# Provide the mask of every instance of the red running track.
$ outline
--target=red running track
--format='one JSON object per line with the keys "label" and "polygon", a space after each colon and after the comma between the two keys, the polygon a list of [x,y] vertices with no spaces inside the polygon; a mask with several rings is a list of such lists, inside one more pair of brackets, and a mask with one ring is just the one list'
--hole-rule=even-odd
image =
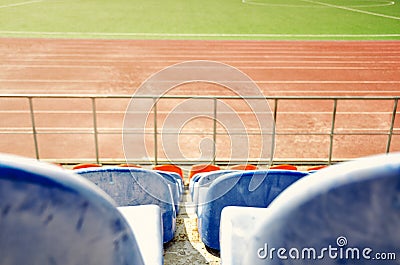
{"label": "red running track", "polygon": [[274,96],[289,95],[400,95],[400,41],[390,41],[359,42],[353,41],[320,42],[314,41],[202,41],[98,40],[21,39],[0,39],[0,93],[102,93],[130,94],[150,75],[172,64],[192,60],[214,60],[234,66],[250,76],[260,87],[265,94]]}
{"label": "red running track", "polygon": [[[50,39],[10,39],[2,38],[0,42],[0,93],[47,94],[132,94],[149,76],[170,65],[191,60],[211,60],[221,62],[236,67],[248,75],[255,81],[266,96],[400,96],[400,42],[396,41],[254,41],[190,41],[156,40],[84,40]],[[356,123],[356,130],[375,130],[388,127],[392,107],[379,101],[357,106],[355,110],[346,105],[338,106],[342,118],[339,122],[339,129],[349,129],[348,123]],[[327,122],[316,121],[314,114],[323,115],[331,110],[317,102],[300,109],[289,106],[281,105],[282,116],[278,118],[282,121],[294,115],[298,115],[287,122],[281,122],[277,127],[285,131],[306,130],[320,126],[330,128]],[[277,141],[277,153],[280,158],[294,158],[305,159],[316,156],[326,157],[326,139],[315,137],[294,140],[292,136]],[[384,151],[386,136],[374,137],[374,139],[355,140],[356,136],[338,137],[336,141],[344,143],[335,150],[335,157],[347,158]],[[18,117],[21,104],[14,101],[0,102],[0,114],[4,120],[0,128],[29,127],[29,120],[25,117]],[[15,141],[20,143],[16,153],[31,156],[33,151],[24,150],[24,146],[33,147],[21,140],[23,136],[15,136],[13,140],[3,137],[0,141],[0,151],[15,150]],[[191,85],[181,87],[177,93],[188,95],[211,94],[215,95],[222,92],[218,87],[210,85],[200,89]],[[122,157],[120,148],[109,148],[109,141],[119,141],[118,135],[104,141],[100,147],[103,157]],[[122,116],[116,114],[100,119],[100,126],[118,128],[121,124]],[[51,107],[38,104],[37,108],[42,112],[42,127],[60,127],[64,124],[48,125],[49,121],[56,119],[45,115],[46,111],[51,113]],[[59,149],[51,150],[41,147],[41,158],[60,158]],[[115,102],[99,107],[101,111],[116,110],[121,103]],[[400,150],[400,139],[394,138],[391,151]],[[93,147],[79,153],[81,157],[86,157],[92,155]],[[45,137],[40,141],[43,146],[51,145],[52,141],[51,137]],[[366,122],[372,119],[368,112],[379,112],[379,118],[374,117],[372,123]],[[64,144],[59,147],[80,148],[78,144]],[[61,112],[71,107],[55,103]],[[313,151],[304,153],[300,150],[314,145]],[[357,142],[360,152],[350,144]],[[72,126],[81,126],[70,119]],[[395,132],[400,126],[396,119]],[[362,116],[355,117],[353,111]],[[292,148],[285,150],[289,144]],[[321,146],[323,151],[315,146]],[[89,144],[91,138],[86,140]]]}

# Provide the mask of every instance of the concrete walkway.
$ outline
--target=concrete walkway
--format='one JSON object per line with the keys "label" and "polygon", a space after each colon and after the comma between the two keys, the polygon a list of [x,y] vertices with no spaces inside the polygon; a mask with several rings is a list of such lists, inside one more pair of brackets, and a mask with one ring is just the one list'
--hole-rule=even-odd
{"label": "concrete walkway", "polygon": [[211,253],[206,249],[205,245],[201,242],[197,227],[197,217],[194,212],[194,208],[187,185],[185,189],[176,223],[177,226],[174,239],[170,242],[164,245],[164,265],[185,265],[189,264],[198,265],[203,264],[216,265],[220,265],[220,259],[217,253]]}

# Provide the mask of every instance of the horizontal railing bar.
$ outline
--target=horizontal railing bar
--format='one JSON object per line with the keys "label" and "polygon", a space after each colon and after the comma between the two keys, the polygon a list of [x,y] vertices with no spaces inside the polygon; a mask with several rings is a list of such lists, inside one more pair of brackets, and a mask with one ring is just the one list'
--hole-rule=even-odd
{"label": "horizontal railing bar", "polygon": [[[35,110],[35,114],[80,114],[91,115],[93,111],[89,110],[81,110],[83,111],[75,110]],[[0,113],[15,114],[29,114],[29,110],[10,110],[4,109],[6,110],[0,110]],[[126,110],[116,111],[103,111],[99,110],[101,111],[96,111],[97,114],[125,114]]]}
{"label": "horizontal railing bar", "polygon": [[[57,110],[36,110],[34,114],[48,114],[52,115],[59,114],[80,114],[91,115],[92,111]],[[337,115],[375,115],[373,116],[381,115],[390,115],[393,113],[390,111],[375,111],[377,112],[370,111],[366,112],[354,111],[337,111]],[[302,111],[298,112],[294,111],[280,111],[277,115],[302,115],[306,114],[311,115],[328,115],[332,113],[329,111]],[[235,114],[239,115],[254,115],[254,112],[246,111],[234,110],[234,113],[230,112],[217,111],[221,115],[227,114],[231,115]],[[0,110],[0,113],[15,114],[29,114],[29,110]],[[96,111],[97,114],[125,114],[126,112],[125,110],[117,111],[103,111],[99,110],[101,111]],[[204,112],[192,112],[174,111],[173,115],[195,114],[200,113],[204,114]],[[140,111],[135,112],[129,111],[129,114],[147,114],[146,112]],[[170,111],[158,111],[158,114],[170,114]],[[257,114],[270,114],[270,112],[257,112]]]}
{"label": "horizontal railing bar", "polygon": [[[286,133],[282,132],[270,133],[253,133],[216,133],[216,135],[223,136],[241,136],[261,136],[272,135],[274,134],[278,136],[302,135],[307,136],[313,135],[318,136],[327,136],[331,135],[329,132],[324,133],[322,132],[294,132]],[[51,134],[55,135],[70,134],[94,134],[94,130],[81,131],[77,130],[49,131],[42,131],[39,129],[36,131],[37,135],[42,134]],[[364,135],[368,136],[373,135],[389,135],[389,132],[336,132],[332,135],[338,135],[338,136],[345,135]],[[32,130],[0,130],[0,134],[32,134]],[[188,135],[211,136],[214,134],[211,132],[207,133],[199,132],[180,132],[179,135]],[[121,134],[121,131],[108,131],[98,130],[98,135],[104,135]],[[148,135],[153,135],[153,132],[128,132],[127,135],[137,135],[141,134]],[[171,133],[166,132],[162,133],[158,133],[158,135],[178,135],[175,133]],[[400,132],[393,132],[393,135],[400,135]]]}
{"label": "horizontal railing bar", "polygon": [[181,95],[162,95],[158,96],[152,95],[126,95],[86,94],[18,94],[0,94],[0,98],[33,98],[31,99],[40,98],[70,98],[93,99],[91,98],[100,99],[124,99],[137,98],[152,99],[156,98],[169,99],[186,99],[190,98],[199,99],[257,99],[259,100],[264,99],[268,99],[272,100],[276,99],[281,100],[332,100],[336,99],[343,100],[390,100],[399,99],[400,96],[203,96]]}
{"label": "horizontal railing bar", "polygon": [[[293,158],[278,158],[273,160],[273,165],[281,164],[304,165],[328,165],[328,159],[317,158],[295,159]],[[95,159],[86,158],[70,159],[66,158],[62,159],[56,159],[42,158],[41,161],[53,163],[59,163],[65,165],[74,165],[82,163],[96,163]],[[246,160],[216,160],[215,164],[223,166],[233,165],[238,164],[254,164],[267,166],[270,164],[269,161],[262,161],[255,159],[250,159]],[[123,164],[127,162],[124,158],[103,158],[99,160],[99,164],[106,165],[114,165]],[[173,160],[174,165],[186,166],[190,166],[194,164],[201,163],[209,163],[209,160]],[[129,163],[142,165],[143,166],[152,166],[156,163],[148,160],[130,160]],[[345,161],[351,160],[351,158],[347,158],[345,159],[332,159],[332,164],[337,163]],[[163,159],[159,159],[157,163],[162,164],[171,163],[171,160]]]}
{"label": "horizontal railing bar", "polygon": [[[114,99],[125,98],[127,99],[132,98],[132,95],[120,95],[92,94],[0,94],[0,98],[64,98],[66,99],[71,98],[92,99],[90,98],[107,99]],[[153,98],[151,97],[146,97],[149,98]]]}
{"label": "horizontal railing bar", "polygon": [[[303,132],[299,131],[293,132],[281,132],[277,131],[274,133],[259,133],[255,132],[241,133],[237,133],[233,132],[225,133],[217,132],[216,135],[274,135],[332,135],[328,132]],[[36,132],[39,134],[92,134],[95,132],[89,129],[87,130],[68,129],[52,130],[46,129],[42,129],[38,128]],[[334,135],[386,135],[390,133],[388,129],[382,129],[382,131],[387,131],[389,132],[367,132],[363,131],[357,132],[335,132]],[[8,128],[4,130],[0,129],[0,134],[32,134],[32,129],[18,129],[12,130]],[[100,134],[121,134],[123,131],[116,129],[114,130],[100,129],[96,131]],[[213,132],[179,132],[179,135],[213,135]],[[127,131],[125,134],[135,135],[136,134],[142,134],[151,135],[155,133],[151,132],[131,132]],[[177,135],[177,133],[173,132],[158,132],[157,135]],[[400,132],[393,132],[393,134],[399,134]]]}
{"label": "horizontal railing bar", "polygon": [[0,134],[9,135],[32,135],[33,133],[33,131],[7,131],[1,132],[0,130]]}
{"label": "horizontal railing bar", "polygon": [[[332,134],[328,132],[325,133],[321,132],[302,132],[284,133],[276,132],[274,133],[241,133],[228,133],[230,134],[224,133],[216,133],[216,135],[223,136],[236,135],[240,135],[247,136],[245,135],[256,136],[260,136],[275,135],[280,136],[301,135],[308,136],[312,135],[321,136],[328,136]],[[346,135],[364,135],[368,136],[373,135],[387,135],[390,133],[388,132],[336,132],[332,135],[339,135],[337,136]],[[213,135],[213,133],[179,133],[179,135]],[[163,133],[163,134],[168,135],[176,135],[176,133]],[[400,135],[400,132],[393,132],[393,135]],[[130,134],[139,134],[137,133],[127,133]],[[157,134],[162,135],[161,132]],[[153,134],[151,133],[144,133],[147,134]],[[101,134],[105,134],[107,133],[103,133]]]}

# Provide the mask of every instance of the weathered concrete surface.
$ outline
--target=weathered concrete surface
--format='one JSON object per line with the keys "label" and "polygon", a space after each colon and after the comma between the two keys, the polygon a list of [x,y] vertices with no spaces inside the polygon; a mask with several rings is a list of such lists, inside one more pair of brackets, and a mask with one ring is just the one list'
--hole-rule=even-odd
{"label": "weathered concrete surface", "polygon": [[216,265],[220,265],[220,257],[209,252],[201,241],[197,228],[197,217],[194,213],[194,209],[192,204],[187,186],[186,186],[181,205],[180,212],[177,218],[176,224],[177,226],[174,239],[169,243],[164,245],[164,265],[185,265],[189,264],[198,265],[203,264]]}

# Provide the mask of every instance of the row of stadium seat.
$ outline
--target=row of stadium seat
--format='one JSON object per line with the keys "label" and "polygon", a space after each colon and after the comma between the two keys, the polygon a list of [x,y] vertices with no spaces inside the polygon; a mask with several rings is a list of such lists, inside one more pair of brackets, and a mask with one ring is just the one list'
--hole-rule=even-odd
{"label": "row of stadium seat", "polygon": [[[321,264],[321,258],[324,264],[370,264],[371,260],[379,258],[374,251],[393,258],[384,264],[397,264],[395,257],[399,254],[400,194],[400,153],[365,158],[328,167],[314,168],[308,172],[302,172],[290,170],[268,170],[244,171],[225,170],[196,174],[190,181],[192,199],[197,209],[199,234],[206,246],[220,251],[222,264]],[[334,253],[326,253],[326,249],[338,250]],[[367,250],[367,255],[360,254],[363,250]],[[351,245],[347,246],[349,240]]]}
{"label": "row of stadium seat", "polygon": [[[198,201],[198,226],[202,241],[209,247],[220,250],[222,264],[293,264],[370,264],[372,260],[377,258],[376,253],[391,257],[385,264],[397,264],[400,238],[400,152],[361,159],[332,166],[313,173],[287,170],[214,171],[202,174],[197,182],[207,184],[203,201]],[[177,174],[131,167],[91,167],[71,171],[32,160],[0,154],[0,264],[163,264],[163,243],[172,239],[174,233],[176,212],[183,191],[179,186],[183,179]]]}
{"label": "row of stadium seat", "polygon": [[202,240],[205,245],[213,249],[220,250],[220,245],[219,240],[221,213],[224,208],[228,206],[267,207],[282,191],[295,182],[308,174],[307,172],[303,172],[284,169],[271,169],[269,170],[249,170],[245,171],[233,170],[222,170],[203,173],[199,173],[193,177],[190,186],[192,187],[191,194],[194,205],[195,211],[198,217],[198,229]]}
{"label": "row of stadium seat", "polygon": [[[197,175],[199,173],[209,172],[214,171],[221,170],[220,166],[209,164],[197,164],[193,165],[189,173],[189,180],[191,180],[193,176]],[[170,164],[165,164],[163,165],[157,165],[152,168],[153,170],[157,170],[177,173],[184,180],[184,173],[182,168],[176,165]],[[228,168],[230,170],[257,170],[258,168],[257,166],[250,164],[238,164],[240,165],[235,165]],[[280,169],[293,170],[297,170],[297,166],[286,164],[282,164],[280,165],[274,165],[269,167],[269,169]],[[103,166],[99,164],[87,163],[83,163],[85,164],[80,164],[73,166],[73,170],[81,169],[84,168],[99,167]],[[130,164],[124,163],[117,166],[120,167],[125,167],[142,168],[142,166],[135,164]],[[307,171],[312,171],[321,169],[327,167],[323,165],[319,166],[308,167]]]}
{"label": "row of stadium seat", "polygon": [[[155,170],[165,171],[168,172],[173,172],[177,174],[183,179],[183,170],[178,166],[170,164],[165,164],[167,165],[157,165],[152,168]],[[84,163],[82,164],[74,165],[72,169],[75,170],[86,168],[98,167],[102,167],[102,165],[98,164],[88,163]],[[119,164],[118,167],[123,167],[138,168],[142,168],[142,166],[136,164],[122,163],[124,164]]]}
{"label": "row of stadium seat", "polygon": [[[197,205],[202,205],[204,202],[204,197],[209,187],[214,180],[218,177],[225,174],[235,172],[239,170],[257,170],[258,167],[251,165],[237,165],[233,166],[226,170],[220,170],[220,168],[214,168],[214,170],[210,170],[205,172],[201,172],[193,175],[189,183],[189,188],[192,200],[195,205],[195,211],[198,215],[199,206]],[[269,166],[269,170],[278,170],[297,171],[297,167],[292,165],[285,164],[281,165]],[[314,172],[321,169],[325,168],[327,166],[316,166],[307,168],[307,172]],[[287,174],[291,174],[290,172]]]}
{"label": "row of stadium seat", "polygon": [[224,208],[221,215],[220,230],[221,260],[223,264],[370,264],[376,262],[380,264],[398,264],[400,239],[400,152],[386,155],[377,155],[335,165],[309,175],[296,182],[281,193],[267,208],[239,207],[234,206]]}

